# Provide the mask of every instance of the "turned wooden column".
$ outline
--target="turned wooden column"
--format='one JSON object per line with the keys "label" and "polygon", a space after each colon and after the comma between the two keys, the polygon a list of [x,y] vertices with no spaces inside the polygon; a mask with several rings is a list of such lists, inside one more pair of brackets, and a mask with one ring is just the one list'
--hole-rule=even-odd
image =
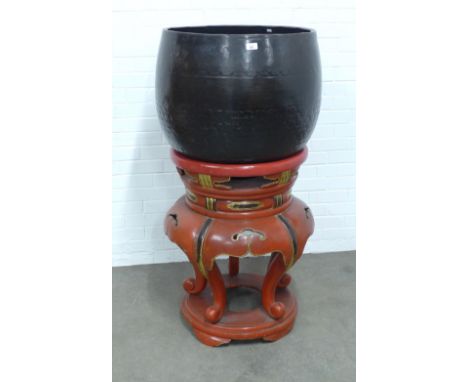
{"label": "turned wooden column", "polygon": [[[184,251],[194,269],[194,277],[186,279],[183,284],[187,294],[181,305],[182,314],[199,340],[207,345],[216,346],[235,340],[262,338],[268,341],[274,341],[287,334],[292,328],[297,312],[297,301],[287,288],[292,278],[287,272],[301,256],[306,243],[314,229],[314,220],[309,208],[300,200],[291,195],[291,189],[297,177],[299,167],[306,157],[308,151],[304,150],[294,156],[273,162],[239,165],[210,163],[193,160],[173,151],[172,158],[186,188],[186,195],[180,198],[168,212],[165,221],[166,235]],[[226,288],[246,287],[256,289],[261,295],[262,306],[246,312],[232,312],[227,309]],[[247,255],[258,256],[267,254],[271,256],[265,275],[239,273],[239,259]],[[216,263],[216,258],[222,255],[229,255],[229,273],[223,276]]]}

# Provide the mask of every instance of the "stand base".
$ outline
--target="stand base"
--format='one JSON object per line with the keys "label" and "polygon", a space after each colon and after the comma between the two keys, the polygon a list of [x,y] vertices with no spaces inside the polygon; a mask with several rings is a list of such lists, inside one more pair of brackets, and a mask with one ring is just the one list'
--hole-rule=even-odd
{"label": "stand base", "polygon": [[[212,298],[209,288],[197,295],[187,295],[181,303],[181,314],[191,326],[196,337],[203,343],[209,346],[218,346],[229,343],[233,340],[245,340],[262,339],[266,341],[276,341],[290,332],[297,314],[297,305],[295,297],[285,288],[278,288],[276,294],[276,301],[283,303],[285,307],[285,313],[281,319],[274,319],[261,307],[248,311],[237,312],[231,311],[226,311],[221,320],[216,323],[211,323],[205,319],[205,311],[212,303]],[[224,282],[227,288],[247,287],[255,289],[261,292],[264,277],[256,274],[239,274],[235,276],[223,275]]]}

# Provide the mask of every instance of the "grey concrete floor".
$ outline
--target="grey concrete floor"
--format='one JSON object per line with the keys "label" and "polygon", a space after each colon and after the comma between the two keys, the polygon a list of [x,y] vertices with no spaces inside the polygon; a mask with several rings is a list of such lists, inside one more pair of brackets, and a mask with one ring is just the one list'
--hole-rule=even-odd
{"label": "grey concrete floor", "polygon": [[[298,299],[299,311],[294,328],[287,336],[276,342],[270,343],[259,341],[232,342],[227,346],[212,348],[199,343],[189,330],[179,312],[179,304],[185,292],[182,288],[182,281],[193,274],[189,263],[175,263],[113,268],[113,382],[181,382],[186,381],[261,382],[265,381],[312,382],[355,382],[355,252],[304,255],[291,270],[293,281],[290,288]],[[268,258],[241,258],[241,272],[264,272]],[[237,309],[260,302],[244,290],[230,295],[232,303]],[[220,260],[221,271],[227,271],[227,262]]]}

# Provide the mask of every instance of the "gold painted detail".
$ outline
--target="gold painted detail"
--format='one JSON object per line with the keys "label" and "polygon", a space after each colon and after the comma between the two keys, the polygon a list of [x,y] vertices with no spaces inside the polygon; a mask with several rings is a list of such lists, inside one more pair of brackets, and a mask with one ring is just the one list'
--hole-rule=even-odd
{"label": "gold painted detail", "polygon": [[216,200],[215,198],[207,197],[206,197],[205,201],[205,205],[208,210],[212,210],[213,211],[215,210]]}
{"label": "gold painted detail", "polygon": [[288,183],[291,178],[291,170],[286,170],[288,171],[283,171],[278,179],[278,184],[284,184]]}
{"label": "gold painted detail", "polygon": [[198,267],[200,271],[205,278],[207,278],[207,274],[203,261],[203,250],[205,239],[211,223],[212,219],[208,218],[203,224],[203,225],[198,235],[196,244],[197,258],[196,262],[197,260]]}
{"label": "gold painted detail", "polygon": [[279,175],[269,176],[264,176],[263,178],[267,180],[270,180],[272,182],[262,185],[261,188],[265,188],[270,187],[276,185],[282,185],[286,184],[291,180],[292,176],[297,174],[295,171],[293,175],[292,170],[282,171]]}
{"label": "gold painted detail", "polygon": [[194,193],[187,189],[186,192],[186,196],[190,201],[195,202],[197,201],[197,197]]}
{"label": "gold painted detail", "polygon": [[280,207],[283,203],[283,195],[281,194],[279,194],[274,196],[274,208]]}
{"label": "gold painted detail", "polygon": [[197,262],[199,270],[206,279],[208,277],[207,274],[206,270],[203,263],[203,259],[201,255]]}
{"label": "gold painted detail", "polygon": [[229,176],[227,177],[213,179],[213,186],[216,188],[229,189],[233,188],[231,186],[224,184],[221,183],[228,183],[231,181],[231,177]]}
{"label": "gold painted detail", "polygon": [[263,203],[259,201],[232,201],[234,202],[230,202],[227,204],[227,208],[228,208],[235,211],[247,211],[256,210],[262,207],[263,207]]}
{"label": "gold painted detail", "polygon": [[198,174],[198,180],[200,184],[203,188],[212,188],[213,185],[212,180],[210,175],[202,174]]}

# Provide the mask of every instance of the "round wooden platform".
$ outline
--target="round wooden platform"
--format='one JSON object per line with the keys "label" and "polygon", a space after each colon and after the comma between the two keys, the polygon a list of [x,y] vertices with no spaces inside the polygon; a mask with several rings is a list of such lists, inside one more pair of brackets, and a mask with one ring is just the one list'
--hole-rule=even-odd
{"label": "round wooden platform", "polygon": [[[211,323],[205,319],[205,311],[212,303],[211,289],[207,288],[198,295],[187,295],[183,300],[181,306],[181,313],[191,326],[196,337],[203,343],[210,346],[217,346],[228,343],[232,340],[249,340],[261,338],[266,341],[275,341],[284,336],[292,329],[297,312],[297,306],[296,299],[287,288],[278,288],[276,294],[276,301],[283,303],[286,310],[284,316],[280,319],[276,320],[269,316],[262,306],[249,311],[232,311],[226,310],[221,320],[216,323]],[[255,289],[261,293],[263,279],[262,275],[244,273],[235,276],[223,275],[226,288],[233,288],[242,287]]]}

